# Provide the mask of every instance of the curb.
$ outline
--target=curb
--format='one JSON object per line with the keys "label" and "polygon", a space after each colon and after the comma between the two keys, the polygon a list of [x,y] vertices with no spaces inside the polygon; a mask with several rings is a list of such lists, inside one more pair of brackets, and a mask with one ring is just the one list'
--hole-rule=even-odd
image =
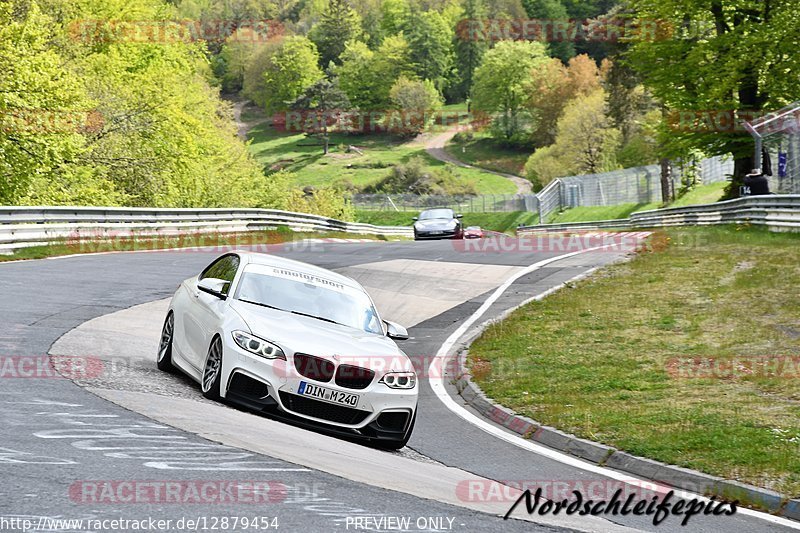
{"label": "curb", "polygon": [[505,318],[515,310],[533,300],[538,300],[566,285],[589,275],[596,269],[592,269],[538,296],[531,298],[476,326],[464,335],[451,349],[448,358],[456,357],[458,373],[451,381],[464,401],[485,418],[527,439],[598,465],[627,473],[646,479],[709,497],[713,496],[728,501],[737,500],[747,507],[791,519],[800,520],[800,498],[790,499],[774,491],[645,458],[635,456],[612,447],[581,438],[542,424],[494,402],[472,380],[467,370],[466,361],[469,347],[483,332],[488,326]]}

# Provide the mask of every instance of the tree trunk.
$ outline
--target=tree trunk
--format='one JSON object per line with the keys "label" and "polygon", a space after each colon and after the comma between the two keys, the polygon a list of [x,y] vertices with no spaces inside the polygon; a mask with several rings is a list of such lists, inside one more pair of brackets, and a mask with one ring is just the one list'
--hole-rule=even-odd
{"label": "tree trunk", "polygon": [[660,175],[662,203],[667,204],[674,200],[674,190],[671,178],[672,176],[672,166],[670,160],[666,158],[662,158],[660,161],[660,167],[661,171]]}

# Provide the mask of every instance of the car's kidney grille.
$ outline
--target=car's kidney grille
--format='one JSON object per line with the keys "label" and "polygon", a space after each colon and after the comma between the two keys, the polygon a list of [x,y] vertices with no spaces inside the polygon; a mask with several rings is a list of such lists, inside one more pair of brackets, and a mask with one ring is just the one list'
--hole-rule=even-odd
{"label": "car's kidney grille", "polygon": [[352,425],[358,424],[367,418],[370,414],[370,412],[332,404],[293,394],[283,391],[279,392],[282,404],[289,410],[304,415],[319,419],[341,424]]}
{"label": "car's kidney grille", "polygon": [[330,361],[310,355],[301,353],[295,353],[293,357],[296,370],[303,376],[321,382],[329,382],[333,376],[335,371],[335,365]]}
{"label": "car's kidney grille", "polygon": [[372,381],[375,375],[374,371],[362,367],[349,365],[340,365],[336,371],[335,382],[339,386],[352,389],[364,389],[368,387]]}

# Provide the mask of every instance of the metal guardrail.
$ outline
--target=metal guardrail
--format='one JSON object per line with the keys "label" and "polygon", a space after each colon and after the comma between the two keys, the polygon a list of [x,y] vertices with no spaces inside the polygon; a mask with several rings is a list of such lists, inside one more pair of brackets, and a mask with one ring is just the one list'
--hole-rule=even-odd
{"label": "metal guardrail", "polygon": [[768,195],[746,197],[709,204],[659,209],[633,213],[629,218],[623,219],[555,224],[544,224],[533,226],[524,226],[517,229],[517,233],[531,233],[535,232],[604,229],[625,229],[691,225],[748,224],[765,226],[774,231],[800,231],[800,195]]}
{"label": "metal guardrail", "polygon": [[0,250],[8,251],[24,247],[62,241],[66,239],[105,239],[146,236],[173,236],[190,233],[226,233],[255,231],[277,226],[285,226],[297,231],[337,231],[349,233],[409,237],[414,235],[411,227],[376,226],[369,224],[347,222],[317,215],[265,209],[178,209],[156,208],[78,207],[22,207],[0,207]]}

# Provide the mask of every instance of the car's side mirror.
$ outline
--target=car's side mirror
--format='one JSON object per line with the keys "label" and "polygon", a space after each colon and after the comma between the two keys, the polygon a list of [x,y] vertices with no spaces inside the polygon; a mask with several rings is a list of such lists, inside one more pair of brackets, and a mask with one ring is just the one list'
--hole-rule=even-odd
{"label": "car's side mirror", "polygon": [[455,217],[459,219],[461,219],[463,216],[463,214],[456,214]]}
{"label": "car's side mirror", "polygon": [[408,339],[408,333],[406,329],[402,326],[396,323],[390,321],[384,320],[387,330],[386,336],[392,339],[399,340],[404,340]]}
{"label": "car's side mirror", "polygon": [[413,222],[414,221],[418,221],[418,217],[412,217]]}
{"label": "car's side mirror", "polygon": [[223,300],[227,299],[227,296],[224,291],[225,291],[230,282],[226,280],[215,278],[205,278],[198,281],[197,288],[201,291],[205,292]]}

